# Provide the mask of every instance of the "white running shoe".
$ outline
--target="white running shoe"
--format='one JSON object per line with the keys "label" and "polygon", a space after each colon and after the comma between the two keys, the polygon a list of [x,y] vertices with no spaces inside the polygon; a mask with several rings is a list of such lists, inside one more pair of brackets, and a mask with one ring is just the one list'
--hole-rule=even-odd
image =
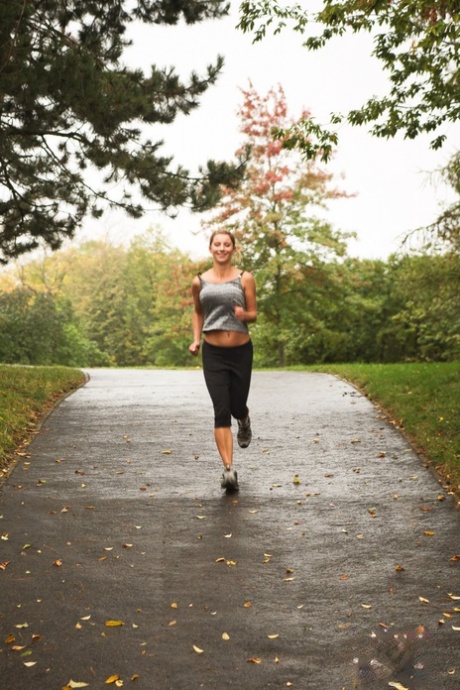
{"label": "white running shoe", "polygon": [[232,465],[226,465],[222,477],[221,484],[222,488],[229,492],[239,491],[237,472],[234,470]]}

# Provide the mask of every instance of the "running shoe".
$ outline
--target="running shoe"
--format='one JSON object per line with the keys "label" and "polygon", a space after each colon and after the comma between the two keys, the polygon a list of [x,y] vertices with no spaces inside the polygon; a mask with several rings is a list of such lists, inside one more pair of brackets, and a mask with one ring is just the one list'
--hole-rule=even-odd
{"label": "running shoe", "polygon": [[221,486],[228,492],[239,491],[237,472],[234,470],[232,465],[226,465],[224,471],[222,475]]}
{"label": "running shoe", "polygon": [[247,418],[246,424],[243,424],[241,420],[237,420],[238,422],[237,442],[241,448],[247,448],[251,442],[252,436],[251,424],[249,416]]}

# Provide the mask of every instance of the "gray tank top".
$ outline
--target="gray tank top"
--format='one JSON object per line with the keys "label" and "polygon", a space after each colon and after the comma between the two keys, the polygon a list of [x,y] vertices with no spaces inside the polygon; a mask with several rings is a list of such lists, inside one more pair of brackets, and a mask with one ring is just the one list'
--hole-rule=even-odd
{"label": "gray tank top", "polygon": [[237,278],[221,283],[212,283],[205,280],[199,275],[201,286],[200,295],[200,299],[204,314],[203,332],[218,330],[232,331],[248,333],[248,328],[246,323],[240,321],[235,317],[234,310],[234,306],[240,306],[246,309],[246,302],[240,274]]}

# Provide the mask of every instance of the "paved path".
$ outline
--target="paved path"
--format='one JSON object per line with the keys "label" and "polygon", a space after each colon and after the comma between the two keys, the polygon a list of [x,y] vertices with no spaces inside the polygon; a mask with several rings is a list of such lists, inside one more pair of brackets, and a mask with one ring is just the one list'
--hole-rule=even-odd
{"label": "paved path", "polygon": [[200,371],[90,370],[90,382],[60,404],[31,445],[29,458],[22,458],[0,493],[0,690],[60,690],[70,683],[87,683],[90,690],[119,687],[143,690],[261,689],[328,690],[395,687],[392,682],[414,690],[452,690],[460,687],[460,601],[459,552],[460,516],[433,476],[394,427],[387,423],[376,408],[350,386],[331,376],[307,373],[255,372],[250,400],[254,439],[248,450],[235,450],[241,488],[238,496],[221,495],[219,463],[214,446],[210,403]]}

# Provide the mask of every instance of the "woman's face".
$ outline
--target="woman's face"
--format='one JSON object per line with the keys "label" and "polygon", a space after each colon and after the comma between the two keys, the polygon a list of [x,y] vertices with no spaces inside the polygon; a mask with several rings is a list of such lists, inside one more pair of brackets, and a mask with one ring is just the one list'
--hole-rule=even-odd
{"label": "woman's face", "polygon": [[231,237],[225,233],[217,233],[212,239],[210,247],[210,252],[214,260],[218,263],[224,263],[231,260],[232,257],[235,250]]}

